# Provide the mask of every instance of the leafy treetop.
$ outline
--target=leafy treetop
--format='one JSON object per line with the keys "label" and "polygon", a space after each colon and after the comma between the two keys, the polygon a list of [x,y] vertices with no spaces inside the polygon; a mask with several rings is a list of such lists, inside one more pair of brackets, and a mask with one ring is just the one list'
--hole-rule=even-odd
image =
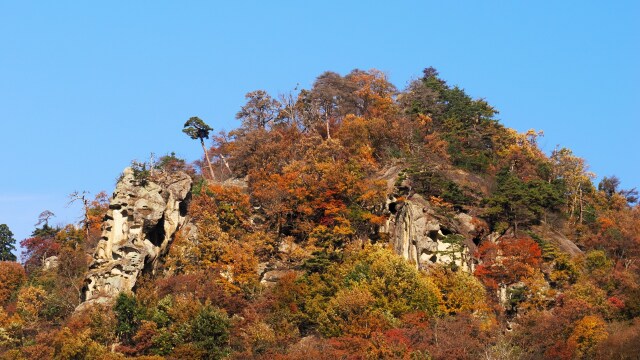
{"label": "leafy treetop", "polygon": [[209,126],[204,121],[197,117],[191,117],[184,125],[183,132],[193,139],[199,139],[203,142],[203,139],[209,138],[209,132],[214,129]]}

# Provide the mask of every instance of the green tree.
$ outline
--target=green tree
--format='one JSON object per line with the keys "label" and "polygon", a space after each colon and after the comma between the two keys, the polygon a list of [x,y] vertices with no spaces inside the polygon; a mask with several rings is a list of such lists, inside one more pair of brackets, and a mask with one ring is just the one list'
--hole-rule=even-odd
{"label": "green tree", "polygon": [[623,190],[619,189],[620,184],[620,180],[616,176],[606,177],[605,175],[598,185],[598,190],[603,192],[608,199],[610,199],[617,194],[625,198],[626,201],[630,204],[637,203],[639,198],[638,197],[638,192],[636,188],[634,188],[627,190]]}
{"label": "green tree", "polygon": [[545,210],[557,210],[562,200],[561,192],[563,188],[561,182],[555,181],[550,183],[539,180],[533,180],[526,182],[521,180],[513,173],[505,169],[497,175],[497,189],[485,202],[489,207],[486,214],[489,217],[495,228],[500,227],[504,230],[509,229],[503,226],[495,226],[501,222],[514,228],[514,233],[517,233],[519,225],[527,225],[541,220],[545,214]]}
{"label": "green tree", "polygon": [[14,245],[16,241],[13,237],[13,233],[10,231],[9,227],[5,224],[0,224],[0,261],[16,261],[16,256],[11,252],[16,250],[15,245]]}
{"label": "green tree", "polygon": [[207,125],[204,121],[197,117],[192,117],[185,123],[182,131],[186,134],[192,139],[199,139],[205,156],[210,173],[211,178],[215,181],[215,177],[210,159],[206,148],[204,143],[204,139],[209,138],[209,133],[214,129]]}
{"label": "green tree", "polygon": [[495,115],[499,112],[482,99],[474,99],[462,89],[456,86],[450,86],[443,80],[439,78],[438,73],[434,68],[428,68],[423,71],[425,75],[419,80],[413,82],[399,100],[399,104],[405,113],[414,115],[421,114],[428,117],[432,131],[439,134],[441,138],[448,143],[448,153],[454,165],[479,173],[485,173],[495,161],[496,135],[503,133],[503,129],[497,122]]}
{"label": "green tree", "polygon": [[116,315],[117,322],[116,329],[116,333],[120,340],[126,344],[131,344],[133,336],[137,331],[140,324],[140,314],[141,312],[137,300],[133,294],[120,293],[114,306],[114,311]]}
{"label": "green tree", "polygon": [[226,313],[219,309],[209,306],[205,306],[200,310],[196,316],[191,322],[191,332],[190,336],[197,347],[205,351],[204,359],[213,360],[225,358],[230,353],[229,342],[229,334],[230,322]]}

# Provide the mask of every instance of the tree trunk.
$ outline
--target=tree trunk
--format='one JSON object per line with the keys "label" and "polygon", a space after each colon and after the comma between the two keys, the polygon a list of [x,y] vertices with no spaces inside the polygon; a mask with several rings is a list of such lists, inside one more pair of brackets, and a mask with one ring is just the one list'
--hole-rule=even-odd
{"label": "tree trunk", "polygon": [[84,194],[82,198],[84,210],[84,225],[86,233],[86,238],[89,239],[90,230],[89,217],[89,211],[88,200],[85,199]]}
{"label": "tree trunk", "polygon": [[570,207],[569,212],[569,219],[572,220],[574,219],[575,210],[577,202],[577,191],[573,194],[573,198],[572,198]]}
{"label": "tree trunk", "polygon": [[231,175],[233,175],[233,173],[226,159],[223,154],[221,154],[219,155],[223,162],[225,166]]}
{"label": "tree trunk", "polygon": [[210,161],[209,156],[204,143],[203,139],[201,139],[201,143],[205,156],[210,173],[210,175],[213,181],[216,181],[213,169]]}
{"label": "tree trunk", "polygon": [[583,196],[582,187],[580,184],[579,191],[579,223],[582,224],[583,222]]}
{"label": "tree trunk", "polygon": [[327,134],[327,140],[331,138],[330,135],[330,131],[329,116],[325,115],[326,130]]}

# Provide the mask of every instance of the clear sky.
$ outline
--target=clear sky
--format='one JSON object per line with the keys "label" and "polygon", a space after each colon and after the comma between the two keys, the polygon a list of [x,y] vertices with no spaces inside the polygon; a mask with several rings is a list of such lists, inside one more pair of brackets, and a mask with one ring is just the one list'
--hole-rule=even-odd
{"label": "clear sky", "polygon": [[215,128],[229,130],[237,126],[234,115],[243,103],[246,92],[262,88],[274,94],[288,92],[299,84],[307,88],[322,71],[331,70],[344,74],[355,68],[384,70],[399,89],[426,67],[435,66],[446,81],[460,86],[473,96],[485,98],[500,111],[501,122],[522,132],[530,128],[545,130],[540,145],[549,153],[557,144],[571,148],[579,156],[584,157],[598,176],[618,175],[624,188],[640,186],[638,138],[640,131],[640,1],[270,1],[128,1],[88,2],[74,1],[0,1],[0,152],[3,161],[0,179],[0,223],[7,223],[19,241],[30,234],[40,212],[47,209],[57,214],[54,223],[77,222],[82,214],[77,206],[66,207],[67,197],[72,191],[112,192],[116,177],[132,159],[146,160],[151,152],[162,155],[173,151],[189,160],[198,159],[201,150],[198,144],[181,133],[182,124],[191,116],[199,116]]}

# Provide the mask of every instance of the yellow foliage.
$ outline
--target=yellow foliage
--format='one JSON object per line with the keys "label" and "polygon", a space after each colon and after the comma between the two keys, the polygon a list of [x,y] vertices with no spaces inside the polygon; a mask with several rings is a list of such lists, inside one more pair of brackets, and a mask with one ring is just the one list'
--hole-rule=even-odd
{"label": "yellow foliage", "polygon": [[26,286],[21,288],[18,294],[17,303],[17,310],[26,321],[36,321],[43,307],[47,296],[46,291],[39,287],[33,286]]}
{"label": "yellow foliage", "polygon": [[364,284],[353,287],[339,290],[329,302],[325,312],[321,313],[322,317],[319,319],[321,323],[321,331],[326,335],[332,334],[335,335],[345,334],[357,336],[369,337],[372,332],[380,331],[390,326],[390,320],[385,317],[382,309],[376,309],[374,306],[376,300]]}
{"label": "yellow foliage", "polygon": [[172,306],[168,308],[167,314],[174,322],[179,323],[187,323],[190,319],[194,319],[201,306],[201,304],[194,298],[190,296],[177,296],[174,297]]}
{"label": "yellow foliage", "polygon": [[576,358],[581,359],[592,359],[599,344],[608,338],[608,333],[606,330],[606,324],[604,320],[597,316],[589,315],[578,321],[571,335],[568,340],[568,344],[575,349]]}
{"label": "yellow foliage", "polygon": [[55,333],[52,344],[54,349],[54,359],[66,360],[81,359],[94,360],[103,359],[108,352],[108,350],[91,339],[89,335],[91,330],[86,329],[78,333],[73,333],[69,328],[65,327]]}
{"label": "yellow foliage", "polygon": [[[0,319],[0,340],[0,349],[5,348],[9,348],[17,346],[21,343],[23,330],[23,322],[21,318],[16,314],[9,318],[5,315],[0,314],[0,317],[4,317],[4,320]],[[1,306],[0,310],[2,310]]]}
{"label": "yellow foliage", "polygon": [[470,274],[463,272],[453,272],[443,267],[433,267],[428,274],[440,291],[442,295],[442,302],[443,310],[446,314],[453,315],[466,312],[480,314],[485,314],[489,312],[489,307],[486,301],[486,292],[485,288],[477,278]]}
{"label": "yellow foliage", "polygon": [[421,311],[432,315],[440,313],[441,295],[438,289],[426,274],[419,271],[404,259],[394,254],[388,249],[373,245],[366,245],[364,250],[356,249],[347,250],[343,263],[331,265],[322,276],[314,274],[307,278],[310,293],[306,298],[305,308],[312,321],[318,322],[320,331],[327,336],[335,336],[343,334],[366,336],[372,331],[378,331],[394,324],[401,315],[417,311]]}
{"label": "yellow foliage", "polygon": [[534,274],[524,279],[523,280],[526,289],[524,294],[526,299],[519,305],[519,309],[528,310],[543,310],[549,307],[549,306],[555,297],[556,291],[549,286],[545,279],[543,274],[537,269]]}
{"label": "yellow foliage", "polygon": [[256,321],[243,328],[239,336],[242,342],[242,347],[251,352],[251,355],[259,354],[273,348],[277,345],[277,337],[273,328],[269,325],[262,321]]}
{"label": "yellow foliage", "polygon": [[6,323],[8,319],[8,315],[5,311],[3,307],[0,306],[0,327],[3,327]]}
{"label": "yellow foliage", "polygon": [[[20,352],[20,350],[16,349],[12,349],[0,354],[0,360],[26,360],[26,359]],[[2,341],[1,339],[2,335],[2,331],[0,328],[0,345],[2,345]]]}

